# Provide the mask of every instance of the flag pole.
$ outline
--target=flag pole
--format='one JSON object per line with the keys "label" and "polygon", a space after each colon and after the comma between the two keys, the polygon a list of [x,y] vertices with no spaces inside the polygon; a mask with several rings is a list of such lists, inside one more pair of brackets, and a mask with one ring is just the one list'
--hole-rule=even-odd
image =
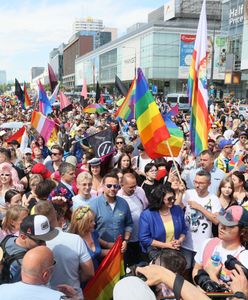
{"label": "flag pole", "polygon": [[184,184],[184,182],[183,182],[177,166],[175,159],[170,146],[168,142],[168,140],[165,141],[165,142],[168,148],[170,155],[172,158],[173,164],[175,168],[176,172],[181,184]]}

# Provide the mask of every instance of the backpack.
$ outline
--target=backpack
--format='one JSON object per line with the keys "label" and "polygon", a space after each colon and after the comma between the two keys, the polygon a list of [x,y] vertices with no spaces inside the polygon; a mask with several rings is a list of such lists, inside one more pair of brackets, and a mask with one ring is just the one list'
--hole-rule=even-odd
{"label": "backpack", "polygon": [[0,252],[2,252],[2,256],[0,258],[0,284],[9,283],[13,280],[12,275],[10,271],[10,267],[12,264],[12,263],[16,261],[19,265],[21,265],[20,261],[24,256],[26,252],[27,251],[22,251],[18,253],[13,254],[9,254],[6,250],[6,245],[7,241],[11,238],[16,238],[16,236],[12,235],[8,235],[4,237],[0,244]]}

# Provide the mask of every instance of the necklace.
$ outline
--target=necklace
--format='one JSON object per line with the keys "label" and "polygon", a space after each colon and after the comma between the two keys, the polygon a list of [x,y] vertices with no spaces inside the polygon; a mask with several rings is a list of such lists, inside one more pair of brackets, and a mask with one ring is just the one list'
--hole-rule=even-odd
{"label": "necklace", "polygon": [[168,216],[170,214],[170,210],[169,210],[165,212],[159,211],[161,215],[166,216]]}

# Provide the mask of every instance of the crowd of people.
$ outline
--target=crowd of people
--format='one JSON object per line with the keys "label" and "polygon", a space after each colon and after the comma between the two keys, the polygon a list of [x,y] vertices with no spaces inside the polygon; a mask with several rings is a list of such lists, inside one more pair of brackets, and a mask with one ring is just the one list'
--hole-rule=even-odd
{"label": "crowd of people", "polygon": [[[85,113],[80,102],[74,102],[71,111],[61,111],[57,108],[47,117],[55,120],[58,138],[47,141],[30,126],[32,109],[23,110],[16,101],[2,96],[0,111],[0,245],[2,249],[0,253],[0,294],[2,299],[83,299],[83,289],[96,272],[101,262],[113,246],[118,237],[122,236],[121,251],[124,255],[125,270],[153,261],[153,266],[138,267],[135,274],[143,274],[153,290],[131,288],[132,281],[128,276],[117,284],[114,291],[114,299],[139,299],[136,293],[139,289],[142,299],[163,299],[174,294],[185,299],[208,299],[204,292],[226,292],[234,295],[232,299],[248,299],[248,246],[248,119],[239,120],[237,101],[224,101],[223,106],[211,104],[208,146],[197,158],[190,150],[190,112],[180,112],[170,118],[184,133],[184,143],[178,157],[163,157],[152,160],[147,154],[140,140],[135,118],[130,121],[120,120],[115,114],[115,107],[108,106],[105,113]],[[111,128],[114,146],[110,154],[100,158],[95,152],[87,137]],[[28,136],[28,142],[24,149],[18,140],[9,140],[15,131],[5,124],[17,121],[24,122]],[[168,113],[171,106],[157,97],[156,101],[162,113]],[[230,269],[230,259],[237,259]],[[201,289],[195,289],[192,284],[199,285]]]}

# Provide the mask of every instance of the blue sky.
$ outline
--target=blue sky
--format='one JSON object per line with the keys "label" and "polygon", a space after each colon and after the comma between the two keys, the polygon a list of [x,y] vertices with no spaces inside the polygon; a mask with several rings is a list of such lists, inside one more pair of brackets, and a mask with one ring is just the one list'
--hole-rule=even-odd
{"label": "blue sky", "polygon": [[52,49],[58,46],[63,42],[67,42],[72,33],[72,24],[76,18],[80,18],[91,17],[103,20],[106,27],[117,27],[119,35],[124,33],[126,28],[138,22],[143,22],[147,21],[147,14],[154,9],[159,7],[164,4],[165,0],[158,0],[154,1],[150,0],[127,0],[123,1],[111,0],[28,0],[0,0],[0,7],[1,14],[0,21],[0,70],[7,70],[7,79],[10,80],[16,77],[21,81],[25,80],[30,82],[30,70],[32,66],[47,66],[49,53]]}

